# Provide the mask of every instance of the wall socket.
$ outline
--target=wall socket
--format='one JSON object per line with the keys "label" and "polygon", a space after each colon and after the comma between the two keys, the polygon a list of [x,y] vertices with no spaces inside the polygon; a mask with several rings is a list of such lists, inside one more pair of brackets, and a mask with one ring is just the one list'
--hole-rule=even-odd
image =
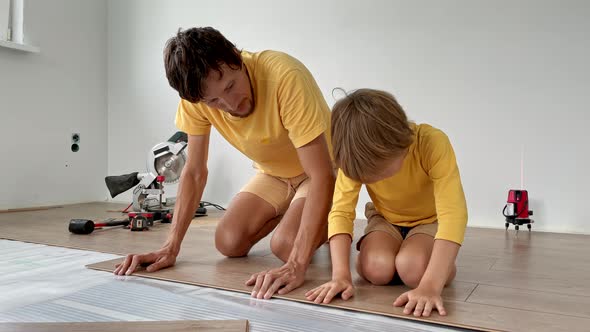
{"label": "wall socket", "polygon": [[71,151],[74,152],[78,152],[80,148],[80,134],[78,133],[72,133],[71,136]]}

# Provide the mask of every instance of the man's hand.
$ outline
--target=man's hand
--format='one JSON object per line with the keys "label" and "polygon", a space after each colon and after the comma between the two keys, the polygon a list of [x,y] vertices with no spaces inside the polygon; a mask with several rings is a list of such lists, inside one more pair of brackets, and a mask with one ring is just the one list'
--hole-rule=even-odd
{"label": "man's hand", "polygon": [[331,302],[331,301],[337,294],[342,293],[342,299],[347,300],[354,295],[354,288],[350,279],[343,278],[339,279],[335,279],[322,285],[315,288],[309,291],[305,294],[306,298],[310,301],[314,301],[314,303],[318,304],[322,303],[327,304]]}
{"label": "man's hand", "polygon": [[445,316],[446,312],[444,308],[442,298],[439,293],[434,289],[426,287],[420,287],[404,293],[397,298],[393,304],[394,306],[399,307],[405,305],[404,314],[411,314],[413,310],[414,316],[418,317],[422,316],[429,317],[433,308],[436,308],[440,315]]}
{"label": "man's hand", "polygon": [[148,265],[146,269],[149,272],[154,272],[161,269],[175,265],[176,257],[177,255],[171,250],[165,247],[157,251],[145,254],[128,254],[123,263],[117,264],[113,274],[118,275],[130,275],[135,272],[139,265]]}
{"label": "man's hand", "polygon": [[294,262],[289,261],[281,267],[253,274],[246,282],[246,286],[255,286],[250,296],[260,299],[269,299],[276,293],[283,295],[297,288],[303,284],[306,267],[303,266]]}

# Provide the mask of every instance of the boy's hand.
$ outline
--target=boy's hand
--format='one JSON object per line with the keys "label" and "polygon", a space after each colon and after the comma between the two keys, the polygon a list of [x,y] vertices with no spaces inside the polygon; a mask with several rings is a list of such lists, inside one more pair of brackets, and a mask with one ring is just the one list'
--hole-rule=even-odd
{"label": "boy's hand", "polygon": [[403,306],[405,303],[404,314],[411,314],[413,310],[414,316],[418,317],[422,316],[429,317],[433,308],[434,308],[443,316],[447,314],[444,308],[442,298],[439,292],[431,288],[423,287],[419,287],[410,291],[406,292],[401,295],[394,301],[393,305],[397,307]]}
{"label": "boy's hand", "polygon": [[351,280],[344,278],[339,278],[326,283],[313,289],[309,291],[305,294],[306,298],[310,301],[314,301],[314,303],[318,304],[322,303],[327,304],[331,302],[331,301],[337,294],[342,293],[342,299],[347,300],[354,295],[354,288],[352,284]]}

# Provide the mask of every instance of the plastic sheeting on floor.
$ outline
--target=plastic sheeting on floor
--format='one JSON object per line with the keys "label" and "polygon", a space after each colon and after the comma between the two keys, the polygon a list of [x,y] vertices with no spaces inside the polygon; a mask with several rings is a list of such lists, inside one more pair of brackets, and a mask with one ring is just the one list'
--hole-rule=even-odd
{"label": "plastic sheeting on floor", "polygon": [[119,257],[114,255],[4,240],[0,240],[0,322],[52,322],[117,321],[191,320],[211,320],[244,319],[250,320],[250,331],[398,331],[407,332],[430,331],[466,331],[386,317],[276,299],[268,300],[251,299],[247,294],[237,293],[175,283],[134,277],[118,277],[107,273],[85,269],[85,265]]}

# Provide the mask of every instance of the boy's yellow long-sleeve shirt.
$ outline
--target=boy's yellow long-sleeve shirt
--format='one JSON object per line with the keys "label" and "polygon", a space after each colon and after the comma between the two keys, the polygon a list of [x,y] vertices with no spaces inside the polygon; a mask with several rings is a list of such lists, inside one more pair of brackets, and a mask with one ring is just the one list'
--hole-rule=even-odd
{"label": "boy's yellow long-sleeve shirt", "polygon": [[[438,230],[435,238],[447,240],[460,244],[463,242],[468,216],[465,197],[453,148],[446,134],[440,130],[426,124],[412,124],[415,139],[409,148],[400,171],[391,177],[365,186],[377,211],[391,223],[398,226],[411,227],[422,224],[432,223],[438,220]],[[339,169],[334,195],[333,204],[329,217],[329,237],[343,233],[353,235],[353,224],[356,216],[355,212],[362,183],[350,179]]]}

